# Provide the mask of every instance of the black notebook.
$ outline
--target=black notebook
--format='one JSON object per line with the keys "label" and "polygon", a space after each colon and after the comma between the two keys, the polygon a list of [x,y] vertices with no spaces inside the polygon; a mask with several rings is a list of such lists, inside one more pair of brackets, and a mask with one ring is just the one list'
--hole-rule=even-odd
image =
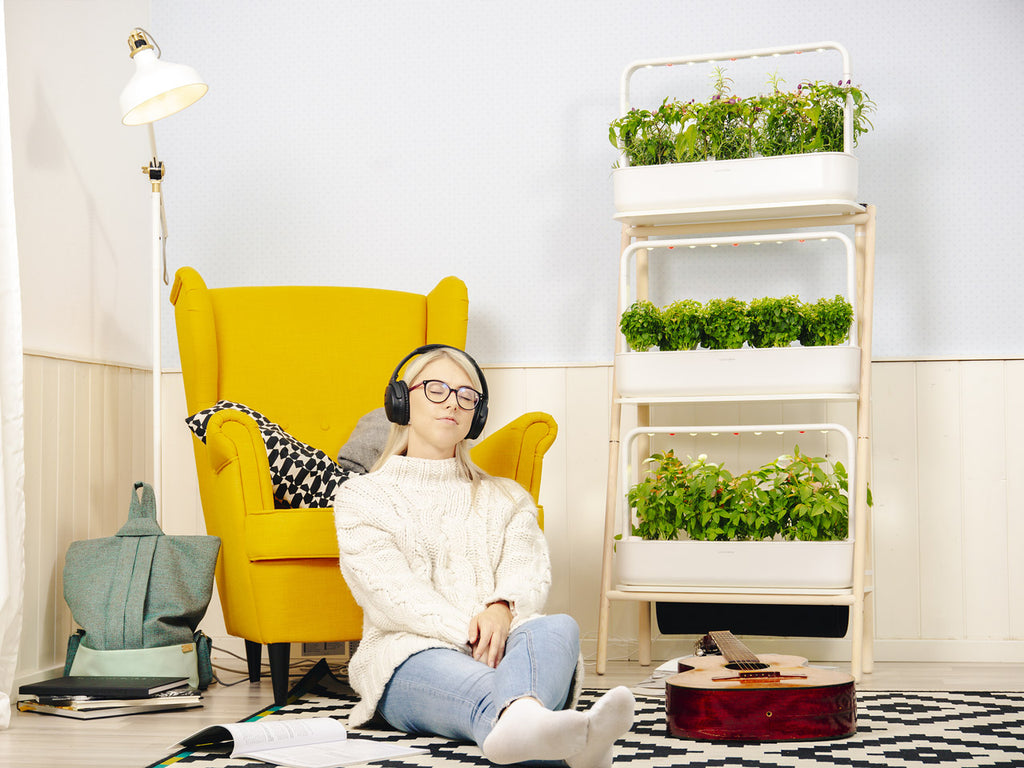
{"label": "black notebook", "polygon": [[19,687],[19,694],[43,696],[87,696],[107,698],[143,698],[160,692],[187,685],[189,678],[165,677],[127,676],[66,676],[23,685]]}

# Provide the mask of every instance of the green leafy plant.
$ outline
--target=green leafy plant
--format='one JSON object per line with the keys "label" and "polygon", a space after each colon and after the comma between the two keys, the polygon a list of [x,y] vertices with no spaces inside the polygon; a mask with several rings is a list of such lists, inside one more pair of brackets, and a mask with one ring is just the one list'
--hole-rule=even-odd
{"label": "green leafy plant", "polygon": [[748,305],[747,314],[750,322],[749,339],[751,346],[759,348],[774,347],[785,347],[799,340],[803,325],[802,305],[798,297],[792,295],[780,298],[767,297],[751,300]]}
{"label": "green leafy plant", "polygon": [[808,303],[802,305],[801,310],[803,325],[800,335],[800,343],[805,346],[826,346],[843,344],[849,335],[854,316],[853,307],[845,297],[837,295],[831,299],[823,298],[812,304]]}
{"label": "green leafy plant", "polygon": [[792,91],[782,90],[783,81],[776,75],[769,76],[770,91],[766,94],[742,98],[731,93],[731,82],[721,67],[713,73],[714,91],[706,102],[665,100],[656,111],[634,109],[609,123],[609,141],[623,152],[630,166],[782,155],[801,153],[844,150],[844,108],[848,98],[852,106],[853,145],[873,126],[868,116],[875,110],[875,104],[860,87],[844,82],[803,81]]}
{"label": "green leafy plant", "polygon": [[704,316],[703,307],[700,302],[690,299],[683,299],[675,302],[662,309],[663,327],[663,338],[659,345],[661,350],[668,351],[693,350],[698,346],[701,340],[704,326]]}
{"label": "green leafy plant", "polygon": [[803,153],[807,150],[807,138],[813,127],[813,119],[805,112],[799,88],[797,93],[783,91],[780,87],[783,82],[776,74],[768,79],[772,89],[769,95],[758,97],[755,108],[758,114],[758,129],[755,134],[754,147],[756,153],[764,157]]}
{"label": "green leafy plant", "polygon": [[681,140],[677,147],[677,158],[712,159],[722,160],[749,157],[756,113],[753,102],[740,99],[730,93],[731,79],[725,76],[724,70],[718,66],[714,73],[715,92],[708,102],[700,104],[690,103],[681,121]]}
{"label": "green leafy plant", "polygon": [[645,351],[660,344],[664,329],[664,322],[661,310],[650,301],[642,300],[635,303],[621,314],[620,328],[630,348],[636,351]]}
{"label": "green leafy plant", "polygon": [[736,299],[712,299],[703,305],[692,299],[679,300],[661,309],[648,300],[637,301],[623,313],[620,327],[631,349],[644,352],[656,346],[663,351],[693,350],[699,346],[712,349],[737,349],[746,343],[753,347],[785,347],[798,340],[804,346],[835,345],[845,343],[853,321],[853,307],[842,295],[829,299],[822,299],[813,304],[802,303],[797,296],[754,299],[748,305]]}
{"label": "green leafy plant", "polygon": [[688,118],[689,106],[680,102],[666,99],[656,111],[639,110],[635,109],[611,124],[609,131],[609,139],[617,147],[620,142],[628,156],[635,159],[635,165],[655,165],[682,161],[678,154],[678,137],[682,131],[682,126]]}
{"label": "green leafy plant", "polygon": [[703,518],[710,525],[716,523],[721,506],[722,468],[718,465],[708,463],[705,455],[685,463],[670,451],[654,454],[646,461],[654,465],[645,479],[631,488],[627,495],[630,506],[636,510],[637,523],[632,533],[646,540],[675,540],[680,531],[687,528],[687,518]]}
{"label": "green leafy plant", "polygon": [[744,345],[750,325],[746,303],[734,297],[726,299],[711,299],[704,305],[704,325],[702,337],[702,343],[710,349],[738,349]]}
{"label": "green leafy plant", "polygon": [[822,541],[846,539],[848,532],[847,472],[841,462],[837,462],[829,468],[825,458],[805,456],[796,445],[792,456],[782,456],[758,470],[759,488],[764,490],[763,500],[766,504],[763,516],[768,522],[766,531],[785,540]]}
{"label": "green leafy plant", "polygon": [[[743,541],[775,539],[809,541],[844,540],[848,534],[848,483],[846,470],[840,462],[830,464],[826,458],[806,456],[795,446],[792,455],[782,456],[754,470],[733,476],[723,465],[711,463],[704,454],[695,459],[681,460],[670,450],[652,455],[647,461],[651,466],[647,476],[628,491],[627,500],[637,519],[631,534],[646,540],[676,540],[682,533],[693,541]],[[869,490],[867,504],[873,503]]]}
{"label": "green leafy plant", "polygon": [[874,104],[860,88],[852,86],[848,79],[845,84],[841,80],[834,84],[822,81],[814,82],[805,81],[798,86],[802,108],[809,118],[813,128],[810,132],[811,139],[805,145],[808,151],[844,151],[844,107],[848,95],[852,102],[853,142],[855,146],[860,136],[872,127],[867,115],[874,111]]}

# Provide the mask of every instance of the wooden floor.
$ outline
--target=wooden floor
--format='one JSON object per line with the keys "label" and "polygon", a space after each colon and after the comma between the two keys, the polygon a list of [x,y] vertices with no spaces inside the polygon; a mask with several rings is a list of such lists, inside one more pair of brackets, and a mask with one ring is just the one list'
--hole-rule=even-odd
{"label": "wooden floor", "polygon": [[[169,754],[176,741],[210,724],[238,721],[273,702],[269,677],[258,684],[214,685],[204,694],[204,706],[197,709],[85,721],[13,711],[11,728],[0,732],[0,765],[12,768],[140,768]],[[873,673],[865,676],[858,686],[859,690],[983,690],[1024,691],[1024,664],[878,663]],[[609,662],[607,675],[597,676],[589,666],[586,686],[599,688],[621,685],[634,686],[651,677],[657,665],[642,668],[636,661]],[[218,678],[228,683],[244,679],[244,675],[234,660],[227,660],[218,671]],[[297,667],[292,674],[298,676],[305,670]]]}

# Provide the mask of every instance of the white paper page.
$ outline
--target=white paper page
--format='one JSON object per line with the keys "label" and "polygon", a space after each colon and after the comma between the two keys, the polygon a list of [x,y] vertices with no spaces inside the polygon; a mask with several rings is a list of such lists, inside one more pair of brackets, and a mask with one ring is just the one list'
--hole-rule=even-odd
{"label": "white paper page", "polygon": [[250,754],[253,749],[265,750],[304,745],[324,741],[338,742],[346,739],[346,731],[342,722],[326,717],[284,720],[264,720],[244,723],[228,724],[224,726],[231,734],[234,741],[232,756]]}
{"label": "white paper page", "polygon": [[427,750],[367,739],[347,739],[340,741],[246,752],[243,756],[250,757],[289,768],[332,768],[370,761],[396,758],[425,752]]}

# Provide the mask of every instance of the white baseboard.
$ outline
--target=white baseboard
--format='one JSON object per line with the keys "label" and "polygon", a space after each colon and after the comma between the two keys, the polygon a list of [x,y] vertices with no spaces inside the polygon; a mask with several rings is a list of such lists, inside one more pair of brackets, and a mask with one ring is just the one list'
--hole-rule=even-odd
{"label": "white baseboard", "polygon": [[875,659],[881,661],[976,663],[1024,663],[1024,640],[876,640],[875,645]]}

